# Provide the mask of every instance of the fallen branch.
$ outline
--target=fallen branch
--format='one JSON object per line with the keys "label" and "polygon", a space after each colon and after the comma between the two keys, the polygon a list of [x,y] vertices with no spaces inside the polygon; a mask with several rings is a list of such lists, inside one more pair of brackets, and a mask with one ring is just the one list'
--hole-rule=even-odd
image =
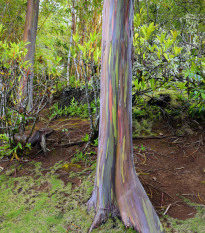
{"label": "fallen branch", "polygon": [[185,137],[184,135],[180,136],[169,135],[167,136],[146,136],[148,137],[138,136],[131,138],[134,139],[141,139],[145,140],[150,139],[159,139],[170,138]]}
{"label": "fallen branch", "polygon": [[30,143],[32,147],[36,146],[37,144],[42,142],[47,137],[52,133],[55,131],[51,128],[42,128],[38,130],[30,137],[32,138],[29,138],[28,143]]}
{"label": "fallen branch", "polygon": [[85,143],[87,142],[84,141],[79,141],[75,142],[71,142],[66,144],[61,144],[57,146],[59,147],[69,147],[77,145],[81,146]]}

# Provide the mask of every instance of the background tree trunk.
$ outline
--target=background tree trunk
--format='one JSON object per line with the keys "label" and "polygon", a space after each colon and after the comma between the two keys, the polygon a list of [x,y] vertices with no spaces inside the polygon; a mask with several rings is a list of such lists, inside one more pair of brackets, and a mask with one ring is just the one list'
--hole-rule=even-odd
{"label": "background tree trunk", "polygon": [[103,19],[102,46],[102,65],[100,107],[100,120],[99,139],[98,156],[96,174],[96,179],[93,193],[91,198],[88,203],[88,209],[95,205],[96,214],[92,225],[90,231],[107,219],[109,213],[115,215],[119,212],[123,222],[127,226],[133,226],[137,231],[145,233],[158,233],[163,232],[162,226],[154,209],[140,182],[136,173],[133,161],[132,134],[132,108],[131,104],[132,72],[131,56],[132,46],[132,29],[133,7],[132,0],[122,1],[124,0],[104,0]]}
{"label": "background tree trunk", "polygon": [[28,107],[29,111],[32,108],[33,104],[33,72],[34,58],[35,48],[37,29],[38,20],[39,8],[39,0],[28,0],[27,3],[27,9],[25,25],[23,38],[24,42],[31,42],[25,46],[28,50],[28,51],[24,59],[24,61],[29,61],[30,65],[30,71],[27,75],[22,77],[20,81],[19,93],[20,99],[20,107],[24,109],[26,109],[25,108],[28,102]]}
{"label": "background tree trunk", "polygon": [[70,40],[70,46],[68,55],[67,66],[67,86],[69,86],[70,82],[70,67],[71,53],[71,49],[73,41],[73,34],[75,34],[75,0],[72,1],[72,6],[71,10],[72,18],[71,33]]}

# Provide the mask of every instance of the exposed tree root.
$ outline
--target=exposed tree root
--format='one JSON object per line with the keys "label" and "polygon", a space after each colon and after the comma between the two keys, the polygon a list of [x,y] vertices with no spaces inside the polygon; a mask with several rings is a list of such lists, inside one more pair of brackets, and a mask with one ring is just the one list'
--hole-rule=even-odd
{"label": "exposed tree root", "polygon": [[120,211],[120,214],[123,222],[126,227],[133,227],[137,231],[141,233],[163,233],[164,231],[157,215],[138,178],[134,170],[134,168],[130,169],[130,165],[125,171],[127,175],[127,179],[124,183],[116,181],[116,190],[119,190],[116,193],[117,204]]}
{"label": "exposed tree root", "polygon": [[114,218],[115,217],[120,217],[120,213],[118,209],[115,204],[110,204],[112,205],[108,208],[98,208],[98,210],[96,210],[96,208],[97,202],[96,204],[97,196],[97,189],[95,185],[94,188],[91,198],[88,201],[86,205],[87,205],[87,208],[88,214],[93,207],[96,212],[93,222],[88,232],[90,233],[94,228],[96,228],[107,221],[108,217],[110,216]]}
{"label": "exposed tree root", "polygon": [[93,222],[89,230],[89,233],[92,232],[93,229],[97,227],[103,223],[105,223],[107,221],[108,217],[108,215],[107,210],[103,209],[99,209],[96,214],[94,218]]}
{"label": "exposed tree root", "polygon": [[108,217],[110,216],[114,218],[115,217],[120,217],[120,214],[118,210],[115,205],[113,205],[109,208],[99,208],[96,213],[92,224],[89,230],[89,233],[94,229],[96,228],[107,221]]}
{"label": "exposed tree root", "polygon": [[86,204],[87,206],[87,212],[89,213],[90,212],[92,208],[96,209],[96,189],[94,186],[94,190],[91,197]]}

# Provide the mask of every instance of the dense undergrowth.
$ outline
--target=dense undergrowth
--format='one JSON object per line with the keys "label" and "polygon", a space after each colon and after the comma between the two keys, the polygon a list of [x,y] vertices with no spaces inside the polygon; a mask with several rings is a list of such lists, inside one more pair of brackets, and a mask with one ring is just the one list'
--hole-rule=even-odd
{"label": "dense undergrowth", "polygon": [[[49,119],[51,120],[55,118],[58,118],[64,116],[69,116],[73,117],[75,116],[83,118],[87,118],[89,117],[88,106],[87,104],[83,104],[77,103],[79,102],[75,100],[75,98],[74,96],[69,106],[59,107],[57,102],[50,108],[50,115]],[[92,114],[95,114],[96,112],[96,108],[94,103],[92,101],[91,106],[92,110]]]}

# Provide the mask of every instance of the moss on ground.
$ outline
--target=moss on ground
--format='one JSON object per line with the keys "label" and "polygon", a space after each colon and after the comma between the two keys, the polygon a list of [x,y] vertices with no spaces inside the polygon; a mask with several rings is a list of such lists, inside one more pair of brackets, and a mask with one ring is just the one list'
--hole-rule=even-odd
{"label": "moss on ground", "polygon": [[197,212],[195,216],[186,220],[180,220],[172,218],[167,215],[167,218],[170,225],[173,230],[174,228],[174,232],[177,233],[204,233],[205,231],[205,206],[203,205],[192,203],[188,200],[183,198],[186,203],[191,206],[196,208]]}
{"label": "moss on ground", "polygon": [[[37,233],[52,232],[57,232],[61,233],[66,232],[87,232],[93,220],[93,213],[88,215],[87,213],[85,204],[89,198],[92,191],[94,174],[85,177],[81,176],[82,181],[81,185],[72,190],[72,183],[65,185],[63,181],[59,179],[57,174],[55,172],[61,165],[61,163],[56,164],[51,170],[44,175],[42,174],[43,170],[40,163],[33,163],[34,167],[32,171],[32,176],[23,176],[14,178],[12,174],[13,170],[7,173],[9,174],[0,175],[0,233],[18,233],[33,232]],[[131,229],[126,229],[118,219],[115,220],[109,219],[106,224],[93,231],[94,232],[135,232]]]}
{"label": "moss on ground", "polygon": [[[82,233],[87,232],[92,222],[94,214],[92,213],[88,215],[87,213],[85,204],[91,195],[94,178],[94,172],[88,176],[83,176],[79,174],[76,174],[83,182],[73,190],[71,182],[65,185],[63,181],[59,179],[56,172],[63,164],[61,160],[60,162],[56,164],[44,175],[42,173],[46,171],[41,167],[41,163],[30,163],[30,175],[25,175],[14,178],[13,173],[14,168],[7,171],[5,175],[0,175],[0,233],[18,233],[33,232],[37,233],[52,232],[58,233],[69,232],[77,232]],[[164,224],[166,232],[190,232],[205,233],[205,209],[199,205],[195,205],[198,212],[195,217],[184,221],[177,220],[166,216],[167,220]],[[125,232],[130,233],[135,231],[131,229],[126,229],[119,219],[110,219],[106,223],[92,232],[96,232],[104,233],[109,232],[114,233],[119,232]],[[170,224],[173,230],[170,230]],[[23,169],[22,167],[18,169]]]}

